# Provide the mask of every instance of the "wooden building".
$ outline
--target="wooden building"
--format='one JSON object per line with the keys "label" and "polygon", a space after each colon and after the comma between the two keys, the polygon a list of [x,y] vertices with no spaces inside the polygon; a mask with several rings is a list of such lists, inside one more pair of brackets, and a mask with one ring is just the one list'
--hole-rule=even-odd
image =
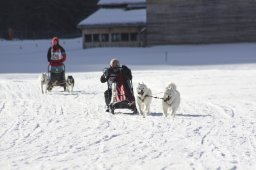
{"label": "wooden building", "polygon": [[214,43],[237,42],[247,42],[256,41],[256,0],[147,0],[147,39],[148,45],[174,44],[197,43]]}
{"label": "wooden building", "polygon": [[83,48],[100,47],[111,47],[134,46],[145,46],[146,34],[145,36],[146,24],[146,0],[99,0],[98,4],[100,8],[94,13],[90,16],[82,21],[78,24],[78,28],[82,30],[83,44]]}

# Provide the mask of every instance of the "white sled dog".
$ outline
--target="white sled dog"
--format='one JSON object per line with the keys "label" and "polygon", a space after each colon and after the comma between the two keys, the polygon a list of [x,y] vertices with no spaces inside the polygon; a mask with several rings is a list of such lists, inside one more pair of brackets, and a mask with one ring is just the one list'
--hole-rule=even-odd
{"label": "white sled dog", "polygon": [[136,101],[139,113],[145,118],[150,112],[150,105],[152,101],[152,96],[151,98],[152,94],[151,89],[147,87],[144,83],[139,83],[136,89],[137,90],[136,97]]}
{"label": "white sled dog", "polygon": [[42,73],[40,77],[40,80],[42,84],[47,84],[48,82],[48,75],[46,73]]}
{"label": "white sled dog", "polygon": [[176,114],[177,109],[179,108],[180,102],[180,94],[178,90],[177,92],[176,85],[174,83],[170,83],[166,88],[164,94],[162,104],[163,112],[166,117],[168,116],[170,112],[173,117],[174,118]]}
{"label": "white sled dog", "polygon": [[41,85],[41,89],[42,93],[46,93],[46,90],[48,86],[49,79],[47,73],[42,73],[40,77]]}

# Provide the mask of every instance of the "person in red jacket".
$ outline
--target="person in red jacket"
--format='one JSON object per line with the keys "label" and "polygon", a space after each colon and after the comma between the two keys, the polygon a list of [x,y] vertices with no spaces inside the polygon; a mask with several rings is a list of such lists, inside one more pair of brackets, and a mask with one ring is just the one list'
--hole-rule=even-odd
{"label": "person in red jacket", "polygon": [[59,39],[58,37],[54,37],[53,39],[52,37],[52,46],[48,49],[48,53],[47,55],[48,61],[50,66],[63,66],[64,61],[65,63],[66,58],[66,54],[64,49],[59,43]]}
{"label": "person in red jacket", "polygon": [[64,49],[59,43],[59,38],[57,37],[53,37],[52,40],[52,46],[48,49],[47,58],[49,63],[50,69],[50,80],[48,86],[49,87],[48,90],[51,90],[52,88],[53,81],[57,81],[61,84],[64,80],[65,82],[65,73],[64,63],[67,57]]}

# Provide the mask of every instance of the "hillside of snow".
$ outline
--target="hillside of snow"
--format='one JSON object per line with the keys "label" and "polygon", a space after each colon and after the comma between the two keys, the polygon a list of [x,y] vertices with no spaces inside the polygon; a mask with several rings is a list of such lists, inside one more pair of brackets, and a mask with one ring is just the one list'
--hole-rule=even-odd
{"label": "hillside of snow", "polygon": [[[50,40],[18,41],[0,41],[0,169],[9,170],[31,169],[35,170],[56,169],[127,169],[131,170],[150,169],[194,169],[198,170],[203,169],[241,169],[254,170],[256,166],[256,78],[256,43],[208,45],[185,45],[159,46],[143,48],[102,48],[82,49],[81,39],[61,39],[61,44],[66,50],[68,57],[66,64],[66,75],[72,75],[75,79],[75,87],[72,93],[64,92],[63,88],[55,87],[52,92],[45,94],[41,93],[39,77],[41,73],[47,71],[46,53],[50,45]],[[181,104],[175,119],[163,117],[161,100],[153,98],[150,115],[145,118],[139,115],[131,114],[125,110],[121,110],[115,115],[105,112],[104,93],[107,87],[99,81],[103,69],[113,57],[118,58],[122,64],[126,65],[132,69],[134,89],[141,80],[150,87],[154,96],[162,97],[164,89],[170,82],[174,82],[181,95]]]}

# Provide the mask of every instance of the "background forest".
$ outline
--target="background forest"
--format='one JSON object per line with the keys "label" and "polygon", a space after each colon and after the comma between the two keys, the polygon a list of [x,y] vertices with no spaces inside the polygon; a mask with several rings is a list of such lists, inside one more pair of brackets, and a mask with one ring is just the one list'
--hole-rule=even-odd
{"label": "background forest", "polygon": [[25,39],[29,39],[48,38],[54,35],[67,38],[79,36],[80,32],[77,28],[77,24],[92,13],[97,9],[97,4],[98,0],[36,0],[0,0],[0,38],[10,39],[15,38]]}

